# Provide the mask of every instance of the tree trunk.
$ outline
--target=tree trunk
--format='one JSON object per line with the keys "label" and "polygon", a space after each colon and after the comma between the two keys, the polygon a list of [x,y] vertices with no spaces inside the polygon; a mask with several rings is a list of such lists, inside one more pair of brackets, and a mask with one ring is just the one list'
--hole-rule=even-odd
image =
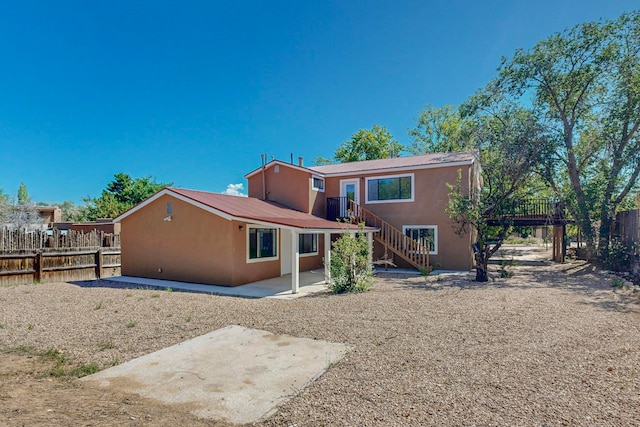
{"label": "tree trunk", "polygon": [[603,214],[600,219],[599,235],[598,242],[598,249],[597,247],[598,252],[608,248],[610,243],[611,233],[611,228],[613,220],[609,215]]}
{"label": "tree trunk", "polygon": [[488,264],[489,258],[488,253],[488,248],[479,249],[476,243],[474,246],[474,251],[476,266],[476,276],[475,281],[480,282],[486,282],[489,280],[488,273]]}
{"label": "tree trunk", "polygon": [[476,263],[476,276],[475,281],[478,282],[488,282],[488,265],[486,264],[482,265],[481,263]]}

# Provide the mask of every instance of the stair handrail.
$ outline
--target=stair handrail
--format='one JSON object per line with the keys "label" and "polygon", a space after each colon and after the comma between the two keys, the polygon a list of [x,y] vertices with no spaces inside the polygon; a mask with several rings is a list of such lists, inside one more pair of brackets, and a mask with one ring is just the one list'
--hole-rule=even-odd
{"label": "stair handrail", "polygon": [[430,264],[430,251],[418,241],[410,237],[372,212],[351,200],[349,202],[350,217],[353,222],[360,223],[380,229],[379,233],[379,239],[384,245],[389,247],[397,254],[417,268],[427,268]]}

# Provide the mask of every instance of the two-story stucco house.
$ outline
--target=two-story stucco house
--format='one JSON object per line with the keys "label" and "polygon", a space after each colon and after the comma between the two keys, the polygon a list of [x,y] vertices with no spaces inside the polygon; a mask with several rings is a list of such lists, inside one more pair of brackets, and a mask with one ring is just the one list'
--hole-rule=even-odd
{"label": "two-story stucco house", "polygon": [[[305,167],[301,161],[296,164],[273,160],[247,174],[249,198],[176,188],[166,188],[116,218],[121,225],[122,271],[125,275],[229,286],[234,286],[291,273],[292,292],[297,292],[300,271],[323,268],[328,280],[331,240],[339,234],[358,231],[356,223],[363,222],[373,248],[372,261],[386,256],[399,266],[420,268],[430,265],[444,269],[467,270],[472,268],[471,235],[457,236],[446,211],[449,189],[447,184],[455,182],[459,173],[464,184],[470,187],[478,186],[480,173],[478,159],[473,151],[405,157],[321,166]],[[338,222],[338,218],[349,218],[351,223]]]}
{"label": "two-story stucco house", "polygon": [[[318,166],[304,167],[300,159],[297,165],[275,160],[247,174],[249,196],[277,202],[307,213],[332,220],[343,217],[352,217],[380,230],[374,234],[374,259],[381,259],[385,253],[398,265],[418,267],[425,262],[425,257],[416,256],[428,252],[429,265],[452,270],[471,270],[473,263],[471,235],[458,236],[446,211],[450,189],[446,184],[455,184],[459,172],[462,181],[468,188],[480,186],[480,165],[475,151],[459,152],[442,153]],[[409,245],[412,239],[418,242],[422,249]]]}

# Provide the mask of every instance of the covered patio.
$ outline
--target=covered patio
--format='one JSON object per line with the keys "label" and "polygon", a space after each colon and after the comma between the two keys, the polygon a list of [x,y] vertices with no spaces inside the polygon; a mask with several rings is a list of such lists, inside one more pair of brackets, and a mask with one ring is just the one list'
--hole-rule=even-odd
{"label": "covered patio", "polygon": [[291,294],[297,294],[300,290],[300,250],[298,237],[302,233],[307,233],[318,234],[318,236],[324,236],[324,283],[329,285],[331,278],[330,268],[331,256],[331,238],[332,234],[344,234],[349,233],[353,234],[361,232],[366,233],[369,246],[369,264],[372,264],[373,233],[379,231],[379,229],[370,227],[365,227],[361,228],[352,224],[341,224],[336,222],[337,227],[329,221],[325,221],[330,224],[330,228],[317,229],[309,228],[291,227],[276,225],[280,228],[282,240],[281,278],[285,276],[291,276],[290,283]]}
{"label": "covered patio", "polygon": [[128,276],[122,276],[112,277],[106,280],[121,283],[125,286],[131,284],[140,287],[147,287],[162,290],[170,289],[176,291],[192,292],[252,298],[292,299],[311,294],[325,291],[327,287],[324,271],[316,270],[299,272],[298,281],[298,292],[293,293],[291,286],[293,274],[287,274],[282,276],[233,287],[210,285]]}

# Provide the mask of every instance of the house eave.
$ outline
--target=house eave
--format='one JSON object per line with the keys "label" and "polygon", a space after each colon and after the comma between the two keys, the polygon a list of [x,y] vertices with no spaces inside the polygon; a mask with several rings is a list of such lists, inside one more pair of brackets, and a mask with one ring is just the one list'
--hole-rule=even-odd
{"label": "house eave", "polygon": [[[287,167],[297,170],[317,175],[324,176],[321,172],[317,172],[310,168],[293,164],[278,160],[275,159],[265,164],[264,169],[268,169],[276,165]],[[244,179],[249,179],[262,171],[263,167],[259,167],[244,175]]]}
{"label": "house eave", "polygon": [[234,220],[233,216],[227,213],[182,195],[173,191],[169,188],[165,188],[137,205],[126,211],[114,219],[113,222],[119,222],[128,216],[136,212],[163,196],[168,195],[175,198],[200,208],[228,220]]}
{"label": "house eave", "polygon": [[[278,221],[271,221],[263,219],[232,215],[175,192],[169,188],[165,188],[144,201],[115,218],[113,222],[120,222],[125,218],[157,200],[163,196],[168,195],[177,199],[183,201],[229,221],[236,221],[251,224],[261,225],[269,227],[288,229],[293,231],[305,233],[333,233],[340,234],[360,231],[356,229],[338,228],[313,227],[309,228],[288,224],[286,220]],[[379,231],[380,230],[368,228],[362,231],[369,233]]]}
{"label": "house eave", "polygon": [[324,173],[311,169],[314,173],[323,175],[325,177],[336,177],[359,176],[373,174],[382,174],[400,172],[441,168],[461,166],[469,166],[474,164],[474,160],[442,163],[438,163],[423,165],[408,166],[384,168],[368,169],[342,172]]}

